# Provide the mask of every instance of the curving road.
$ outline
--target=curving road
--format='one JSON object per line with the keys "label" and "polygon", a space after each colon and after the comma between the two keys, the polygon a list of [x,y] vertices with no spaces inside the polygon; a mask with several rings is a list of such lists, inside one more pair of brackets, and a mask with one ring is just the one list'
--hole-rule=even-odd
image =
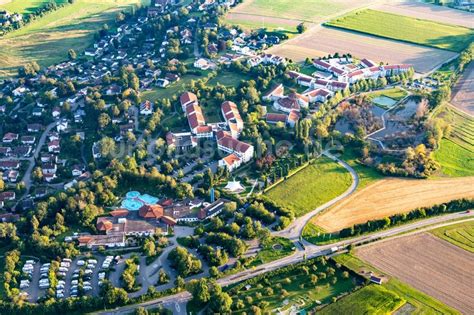
{"label": "curving road", "polygon": [[316,208],[312,211],[302,216],[295,219],[286,229],[271,233],[275,236],[284,237],[289,239],[295,242],[299,240],[302,234],[303,230],[305,226],[311,219],[313,217],[320,212],[332,206],[338,202],[348,197],[353,194],[356,190],[359,184],[359,177],[355,170],[352,167],[342,160],[333,155],[327,151],[321,153],[335,162],[336,162],[347,170],[350,174],[352,178],[352,184],[344,193],[322,205]]}
{"label": "curving road", "polygon": [[[462,222],[474,220],[474,212],[460,212],[427,219],[404,225],[387,230],[342,241],[328,245],[320,246],[311,245],[306,247],[305,250],[298,251],[293,255],[265,264],[259,266],[253,270],[248,270],[222,278],[217,281],[221,286],[227,286],[253,277],[257,275],[271,271],[290,265],[301,262],[307,259],[332,254],[331,248],[338,246],[346,246],[352,244],[356,245],[370,241],[377,242],[384,242],[387,238],[402,237],[412,234],[420,233],[443,226],[455,224]],[[180,312],[177,308],[179,305],[181,310],[186,302],[192,298],[191,294],[187,291],[142,303],[122,307],[111,310],[101,311],[94,314],[109,315],[127,314],[138,307],[153,308],[162,305]]]}

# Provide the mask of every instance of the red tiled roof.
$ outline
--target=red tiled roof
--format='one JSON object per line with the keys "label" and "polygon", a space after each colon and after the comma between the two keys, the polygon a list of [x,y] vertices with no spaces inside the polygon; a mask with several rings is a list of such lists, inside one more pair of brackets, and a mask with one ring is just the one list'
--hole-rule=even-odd
{"label": "red tiled roof", "polygon": [[129,213],[130,212],[126,209],[117,209],[110,212],[110,214],[111,216],[116,217],[126,217]]}
{"label": "red tiled roof", "polygon": [[223,146],[236,152],[245,153],[251,146],[248,144],[244,142],[240,141],[228,136],[224,136],[224,137],[218,140],[219,145]]}
{"label": "red tiled roof", "polygon": [[160,205],[143,205],[139,210],[139,216],[144,218],[147,219],[158,219],[162,217],[163,217],[164,211],[162,206]]}
{"label": "red tiled roof", "polygon": [[270,113],[266,115],[266,121],[275,122],[286,122],[287,117],[288,116],[284,114]]}
{"label": "red tiled roof", "polygon": [[182,106],[186,104],[192,102],[196,102],[196,104],[198,100],[197,97],[194,93],[188,92],[184,92],[186,93],[181,94],[180,98],[180,102]]}

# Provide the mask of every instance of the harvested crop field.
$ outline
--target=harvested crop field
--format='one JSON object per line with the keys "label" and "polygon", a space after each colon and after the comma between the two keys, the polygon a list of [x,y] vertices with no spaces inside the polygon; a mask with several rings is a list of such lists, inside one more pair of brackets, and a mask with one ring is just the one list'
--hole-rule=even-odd
{"label": "harvested crop field", "polygon": [[466,177],[462,178],[457,178],[437,180],[388,179],[381,180],[357,192],[342,202],[320,214],[311,221],[328,232],[335,232],[358,223],[363,223],[375,219],[379,219],[399,213],[407,212],[416,208],[421,207],[430,206],[457,199],[466,198],[474,198],[474,177]]}
{"label": "harvested crop field", "polygon": [[457,10],[442,6],[428,4],[417,1],[405,1],[404,0],[397,2],[384,3],[374,7],[377,10],[422,19],[431,20],[442,23],[462,26],[470,28],[474,28],[474,20],[472,14],[465,11]]}
{"label": "harvested crop field", "polygon": [[469,66],[465,70],[462,76],[455,86],[452,93],[453,97],[451,103],[456,107],[464,112],[474,116],[474,64],[472,61]]}
{"label": "harvested crop field", "polygon": [[390,240],[356,250],[356,255],[376,268],[393,276],[421,291],[440,300],[465,314],[471,313],[474,308],[474,296],[472,292],[472,285],[474,281],[474,254],[459,248],[428,233],[423,233]]}
{"label": "harvested crop field", "polygon": [[361,58],[367,58],[376,62],[401,63],[412,64],[417,72],[422,73],[428,72],[439,66],[457,55],[456,53],[444,50],[390,40],[343,30],[333,29],[318,26],[313,28],[302,35],[295,38],[280,45],[272,47],[268,52],[283,56],[298,62],[304,61],[308,57],[320,57],[336,53],[350,53],[354,56]]}

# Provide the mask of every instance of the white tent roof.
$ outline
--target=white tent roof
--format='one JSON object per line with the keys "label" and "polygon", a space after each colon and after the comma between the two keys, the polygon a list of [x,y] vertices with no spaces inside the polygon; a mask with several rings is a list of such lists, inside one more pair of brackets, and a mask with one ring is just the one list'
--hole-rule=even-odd
{"label": "white tent roof", "polygon": [[229,181],[227,185],[226,184],[225,189],[230,191],[235,192],[243,191],[244,189],[244,188],[240,183],[239,181]]}

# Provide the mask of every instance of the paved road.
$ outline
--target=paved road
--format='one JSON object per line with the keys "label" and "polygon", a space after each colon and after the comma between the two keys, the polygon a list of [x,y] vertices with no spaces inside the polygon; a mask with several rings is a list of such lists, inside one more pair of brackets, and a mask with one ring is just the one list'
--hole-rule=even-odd
{"label": "paved road", "polygon": [[348,197],[353,194],[356,190],[358,186],[359,182],[359,177],[355,170],[345,162],[336,157],[327,151],[326,151],[322,154],[335,161],[340,165],[346,169],[351,175],[352,179],[352,183],[350,187],[342,194],[335,198],[320,206],[305,215],[298,218],[293,221],[286,229],[272,233],[274,236],[278,236],[287,238],[295,242],[299,240],[305,225],[310,221],[310,219],[320,212],[332,206],[336,203]]}
{"label": "paved road", "polygon": [[25,193],[23,195],[19,200],[23,199],[23,198],[29,194],[29,191],[31,187],[31,174],[36,164],[36,161],[38,158],[42,148],[46,141],[48,134],[58,123],[58,121],[53,121],[55,122],[50,123],[43,132],[38,143],[34,152],[33,156],[27,159],[29,161],[29,165],[22,179],[22,182],[24,182],[26,189]]}
{"label": "paved road", "polygon": [[[474,213],[461,212],[428,219],[397,227],[391,229],[338,242],[322,246],[318,246],[314,245],[306,246],[305,250],[301,250],[290,256],[265,264],[259,266],[253,270],[248,270],[217,280],[220,285],[225,286],[242,281],[260,274],[274,270],[303,261],[310,258],[331,254],[331,248],[335,246],[346,246],[350,244],[357,245],[372,240],[375,242],[385,241],[387,237],[402,237],[410,234],[419,233],[442,226],[450,225],[458,223],[461,221],[469,221],[474,220]],[[105,315],[126,314],[140,306],[147,308],[153,308],[161,305],[166,306],[179,312],[176,308],[176,302],[181,306],[191,299],[191,294],[188,292],[181,292],[181,293],[161,298],[138,304],[126,306],[112,310],[103,311],[95,313]],[[406,233],[400,236],[396,236],[402,233]]]}

